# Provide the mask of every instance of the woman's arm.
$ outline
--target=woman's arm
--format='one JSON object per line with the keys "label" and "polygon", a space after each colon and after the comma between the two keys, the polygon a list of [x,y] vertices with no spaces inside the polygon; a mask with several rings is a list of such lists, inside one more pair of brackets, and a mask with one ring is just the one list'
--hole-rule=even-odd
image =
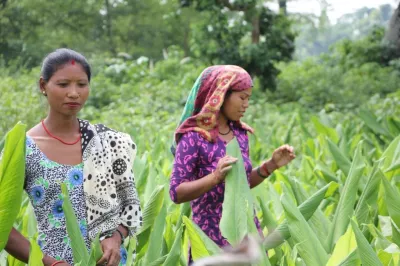
{"label": "woman's arm", "polygon": [[[25,263],[28,263],[29,257],[30,248],[30,244],[29,242],[23,235],[13,228],[10,233],[8,241],[6,245],[5,250],[11,255],[17,259]],[[55,259],[49,256],[45,255],[42,261],[45,266],[48,266],[57,261]],[[61,266],[63,265],[65,266],[70,264],[64,263],[60,264],[56,264]]]}
{"label": "woman's arm", "polygon": [[215,171],[208,175],[199,179],[193,181],[185,182],[179,184],[176,189],[176,196],[174,199],[174,203],[181,203],[193,200],[198,198],[202,195],[210,190],[215,186],[224,180],[227,172],[232,168],[231,164],[236,163],[237,159],[230,156],[225,156],[219,160]]}
{"label": "woman's arm", "polygon": [[215,186],[218,184],[215,177],[214,178],[214,173],[212,173],[198,180],[181,183],[176,189],[176,199],[173,201],[178,204],[190,201],[198,198],[202,195],[210,190]]}

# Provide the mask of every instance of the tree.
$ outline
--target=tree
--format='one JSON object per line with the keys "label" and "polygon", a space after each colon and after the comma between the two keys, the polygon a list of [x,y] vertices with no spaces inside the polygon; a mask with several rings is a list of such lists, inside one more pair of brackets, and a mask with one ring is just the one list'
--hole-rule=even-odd
{"label": "tree", "polygon": [[119,53],[132,57],[146,56],[155,60],[161,59],[163,55],[162,51],[173,45],[177,45],[183,48],[188,57],[190,53],[189,40],[191,23],[196,23],[198,15],[188,9],[183,12],[176,0],[84,0],[76,2],[72,0],[58,1],[36,0],[3,0],[0,4],[0,60],[7,65],[17,60],[17,64],[30,67],[37,66],[47,53],[59,47],[66,47],[74,49],[87,55],[106,56],[116,57]]}
{"label": "tree", "polygon": [[291,22],[285,15],[276,13],[264,6],[264,1],[256,0],[242,0],[238,1],[220,0],[184,0],[180,2],[182,7],[187,7],[191,6],[202,13],[206,19],[193,27],[191,42],[191,49],[198,58],[201,58],[210,64],[235,64],[244,67],[251,75],[259,78],[263,90],[269,89],[274,91],[275,87],[275,78],[278,72],[274,65],[275,61],[286,61],[290,60],[294,51],[294,40],[295,36],[291,29]]}
{"label": "tree", "polygon": [[[389,26],[385,36],[385,40],[389,45],[392,49],[394,51],[399,51],[400,45],[400,2],[398,6],[395,10],[390,20]],[[396,53],[399,54],[399,52]]]}

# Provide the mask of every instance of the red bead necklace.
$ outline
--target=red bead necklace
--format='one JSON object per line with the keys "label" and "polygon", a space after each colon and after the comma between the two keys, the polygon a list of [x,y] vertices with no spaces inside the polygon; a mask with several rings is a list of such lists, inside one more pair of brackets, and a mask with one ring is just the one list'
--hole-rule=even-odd
{"label": "red bead necklace", "polygon": [[57,140],[66,145],[74,145],[80,141],[81,140],[81,136],[79,136],[77,140],[72,143],[68,143],[53,135],[52,135],[46,127],[44,123],[44,120],[41,121],[41,122],[44,129],[49,136]]}

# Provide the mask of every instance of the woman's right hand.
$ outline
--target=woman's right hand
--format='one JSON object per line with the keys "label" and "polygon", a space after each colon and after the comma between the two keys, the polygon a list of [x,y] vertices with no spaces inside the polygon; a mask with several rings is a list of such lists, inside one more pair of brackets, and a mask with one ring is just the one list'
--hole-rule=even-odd
{"label": "woman's right hand", "polygon": [[216,185],[220,183],[225,179],[226,175],[232,167],[232,165],[234,162],[235,164],[238,159],[228,155],[226,155],[219,160],[216,168],[212,175]]}

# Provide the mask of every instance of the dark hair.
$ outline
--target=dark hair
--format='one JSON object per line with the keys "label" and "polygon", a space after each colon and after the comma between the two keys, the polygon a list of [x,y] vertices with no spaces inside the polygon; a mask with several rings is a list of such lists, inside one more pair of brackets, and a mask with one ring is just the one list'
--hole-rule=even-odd
{"label": "dark hair", "polygon": [[60,48],[49,54],[46,57],[43,61],[41,71],[41,76],[43,77],[44,81],[48,82],[55,72],[63,66],[69,62],[75,62],[80,64],[83,68],[87,75],[89,83],[91,78],[91,68],[87,60],[84,56],[77,52],[73,50],[65,48]]}

